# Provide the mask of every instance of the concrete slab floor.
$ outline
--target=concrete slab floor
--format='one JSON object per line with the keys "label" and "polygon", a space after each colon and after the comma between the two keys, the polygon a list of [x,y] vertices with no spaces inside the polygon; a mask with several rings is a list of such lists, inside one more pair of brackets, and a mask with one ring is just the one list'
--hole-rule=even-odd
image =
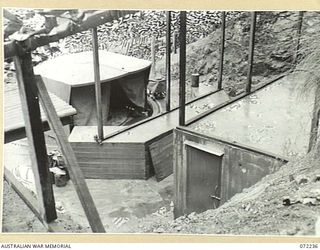
{"label": "concrete slab floor", "polygon": [[298,77],[292,76],[288,76],[246,97],[223,108],[190,125],[190,128],[207,135],[233,141],[250,146],[275,154],[289,158],[306,154],[309,142],[311,127],[311,121],[315,95],[315,88],[304,89],[304,80],[303,76]]}
{"label": "concrete slab floor", "polygon": [[[139,220],[150,214],[170,210],[170,204],[173,199],[173,177],[172,175],[158,183],[154,177],[147,180],[96,180],[92,179],[86,180],[87,184],[106,230],[109,233],[139,233]],[[72,182],[68,182],[67,186],[63,187],[55,187],[54,190],[56,202],[59,208],[57,212],[66,214],[71,216],[72,220],[90,232],[89,226],[81,205],[73,186]]]}

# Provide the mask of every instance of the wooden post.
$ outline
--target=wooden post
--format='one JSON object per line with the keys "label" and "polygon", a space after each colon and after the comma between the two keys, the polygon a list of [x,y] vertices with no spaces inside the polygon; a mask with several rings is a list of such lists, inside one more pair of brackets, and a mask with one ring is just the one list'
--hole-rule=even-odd
{"label": "wooden post", "polygon": [[223,69],[224,58],[225,42],[225,27],[226,13],[224,10],[222,13],[221,22],[222,20],[221,31],[221,38],[220,53],[219,68],[218,85],[218,90],[221,90],[222,88]]}
{"label": "wooden post", "polygon": [[102,141],[104,136],[103,133],[103,118],[102,105],[101,86],[100,77],[99,58],[98,39],[97,32],[97,28],[93,28],[92,31],[92,39],[93,55],[94,69],[95,89],[96,105],[97,111],[97,115],[98,125],[97,123],[98,133],[97,137],[98,143]]}
{"label": "wooden post", "polygon": [[166,19],[167,23],[166,36],[166,111],[170,111],[171,93],[171,11],[166,11]]}
{"label": "wooden post", "polygon": [[156,61],[155,56],[156,58],[155,46],[156,40],[154,36],[152,36],[151,41],[151,59],[152,63],[151,70],[151,77],[154,78],[155,78],[155,67]]}
{"label": "wooden post", "polygon": [[185,100],[186,71],[186,11],[180,11],[180,29],[179,40],[180,44],[179,65],[179,75],[180,73],[179,82],[179,125],[184,127],[185,123]]}
{"label": "wooden post", "polygon": [[40,215],[44,221],[49,223],[56,219],[57,217],[53,192],[50,175],[49,168],[48,158],[40,113],[40,110],[38,98],[38,90],[35,81],[33,69],[32,65],[31,52],[28,52],[19,57],[15,56],[14,59],[17,79],[21,101],[21,107],[22,107],[26,133],[28,140],[29,149],[31,160],[31,164],[34,176]]}
{"label": "wooden post", "polygon": [[41,76],[36,76],[36,80],[37,86],[39,90],[39,95],[41,103],[51,129],[53,130],[56,136],[58,144],[61,150],[64,157],[69,174],[83,208],[93,232],[105,232],[104,228],[93,200],[88,188],[77,160],[73,150],[69,142],[59,118],[51,100]]}
{"label": "wooden post", "polygon": [[294,58],[294,64],[298,63],[297,62],[298,57],[300,48],[301,30],[302,32],[303,17],[304,13],[303,11],[299,11],[299,16],[298,25],[297,29],[298,27],[297,36],[297,43],[296,52]]}
{"label": "wooden post", "polygon": [[251,92],[252,78],[253,61],[254,53],[255,34],[256,24],[256,12],[252,12],[251,15],[251,20],[250,35],[249,54],[248,68],[247,79],[246,92],[249,93]]}

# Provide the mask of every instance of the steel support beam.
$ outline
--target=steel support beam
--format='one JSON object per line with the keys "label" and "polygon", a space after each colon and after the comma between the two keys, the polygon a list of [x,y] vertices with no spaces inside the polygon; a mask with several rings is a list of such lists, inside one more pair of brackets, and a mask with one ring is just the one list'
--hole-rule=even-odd
{"label": "steel support beam", "polygon": [[224,61],[225,42],[225,30],[226,12],[224,11],[222,12],[221,23],[222,21],[221,28],[221,38],[220,53],[219,68],[218,85],[218,90],[221,90],[222,88],[223,71]]}
{"label": "steel support beam", "polygon": [[166,11],[166,23],[167,27],[166,32],[166,111],[170,111],[171,107],[171,11]]}

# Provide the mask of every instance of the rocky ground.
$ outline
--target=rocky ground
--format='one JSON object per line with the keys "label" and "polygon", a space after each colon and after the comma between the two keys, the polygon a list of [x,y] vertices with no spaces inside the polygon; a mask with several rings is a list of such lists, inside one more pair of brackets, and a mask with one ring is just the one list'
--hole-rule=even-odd
{"label": "rocky ground", "polygon": [[[313,153],[305,157],[284,166],[277,172],[264,178],[252,187],[245,190],[217,209],[198,214],[193,213],[173,220],[172,209],[162,209],[139,220],[137,232],[217,234],[252,235],[320,235],[320,183],[319,160],[317,154]],[[258,16],[254,73],[254,83],[257,84],[261,81],[290,70],[295,67],[295,56],[297,41],[297,28],[298,12],[281,12],[279,13],[264,13]],[[117,22],[100,27],[99,34],[103,42],[101,48],[136,56],[142,58],[150,59],[150,36],[154,36],[157,40],[157,55],[156,70],[158,75],[164,76],[164,49],[163,44],[165,16],[163,12],[147,12],[140,16],[123,19]],[[200,72],[200,82],[213,85],[217,81],[220,35],[220,21],[216,12],[209,13],[196,12],[188,17],[190,30],[188,34],[187,59],[187,77],[196,72]],[[227,23],[224,80],[225,87],[231,95],[236,95],[243,90],[246,77],[249,37],[249,13],[230,13]],[[3,216],[4,220],[3,231],[18,231],[31,232],[36,231],[40,232],[45,230],[25,205],[5,183],[4,188],[4,206]],[[34,53],[35,64],[62,53],[70,53],[91,49],[89,32],[85,33],[68,38]],[[309,53],[309,36],[315,33],[320,27],[315,20],[319,20],[319,13],[306,13],[303,28],[301,57]],[[173,69],[173,82],[177,83],[178,71],[178,54],[172,54]],[[12,74],[12,64],[7,61],[5,74]],[[70,225],[70,231],[84,231],[74,225]],[[122,41],[132,39],[131,45]],[[177,23],[173,23],[174,31],[178,28]],[[126,33],[129,26],[132,33]],[[28,22],[30,18],[24,18]]]}

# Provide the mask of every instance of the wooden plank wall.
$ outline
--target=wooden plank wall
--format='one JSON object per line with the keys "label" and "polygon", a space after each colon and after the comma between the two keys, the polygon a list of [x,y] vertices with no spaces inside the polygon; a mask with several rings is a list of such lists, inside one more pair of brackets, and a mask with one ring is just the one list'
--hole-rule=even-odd
{"label": "wooden plank wall", "polygon": [[170,133],[170,134],[154,142],[149,145],[149,149],[151,157],[152,164],[154,169],[157,181],[160,181],[164,179],[173,173],[173,133]]}
{"label": "wooden plank wall", "polygon": [[100,179],[146,179],[150,177],[150,167],[147,161],[147,152],[143,143],[110,143],[104,142],[101,146],[95,142],[70,142],[75,154],[78,162],[83,172],[85,178]]}

